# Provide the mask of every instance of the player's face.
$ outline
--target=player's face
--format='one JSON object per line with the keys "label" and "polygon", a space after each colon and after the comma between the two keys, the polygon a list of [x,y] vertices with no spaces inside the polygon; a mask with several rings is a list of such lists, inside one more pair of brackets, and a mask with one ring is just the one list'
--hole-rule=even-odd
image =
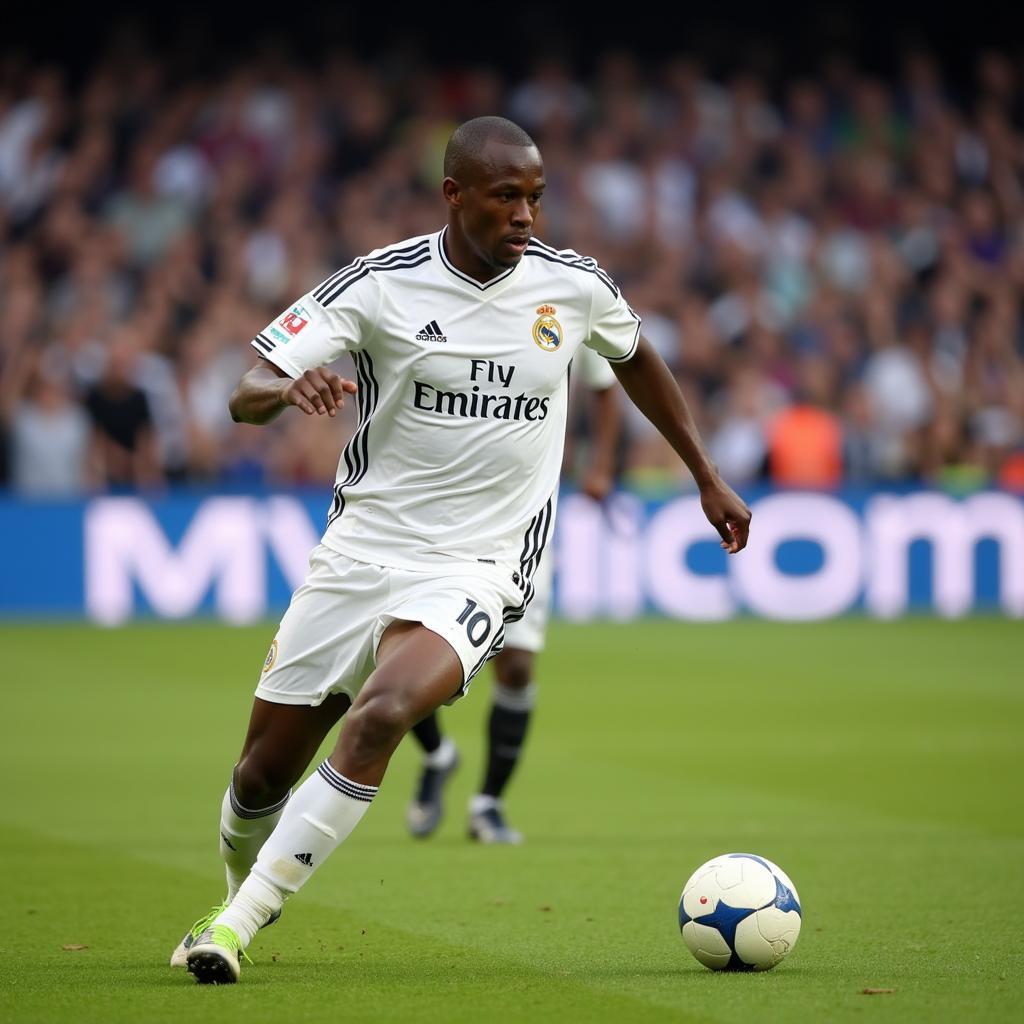
{"label": "player's face", "polygon": [[491,276],[517,264],[522,257],[531,236],[545,186],[543,165],[537,148],[490,143],[482,155],[467,182],[456,182],[450,178],[445,180],[445,195],[456,216],[457,224],[470,256],[482,272]]}

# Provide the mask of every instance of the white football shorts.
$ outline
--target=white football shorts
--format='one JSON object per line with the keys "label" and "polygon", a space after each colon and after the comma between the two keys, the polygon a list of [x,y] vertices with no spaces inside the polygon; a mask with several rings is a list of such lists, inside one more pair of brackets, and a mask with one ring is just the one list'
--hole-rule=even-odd
{"label": "white football shorts", "polygon": [[534,594],[522,618],[506,625],[504,644],[504,648],[514,648],[536,653],[543,650],[553,594],[553,560],[549,551],[547,558],[543,558],[533,577]]}
{"label": "white football shorts", "polygon": [[521,608],[524,597],[518,578],[496,566],[460,563],[444,570],[413,571],[358,562],[321,544],[312,551],[307,579],[294,593],[265,661],[255,696],[270,702],[316,706],[333,693],[346,693],[353,701],[376,664],[376,650],[386,628],[397,620],[417,621],[446,640],[457,653],[463,667],[463,684],[447,703],[452,703],[467,692],[470,681],[488,659],[500,652],[504,641],[504,615]]}

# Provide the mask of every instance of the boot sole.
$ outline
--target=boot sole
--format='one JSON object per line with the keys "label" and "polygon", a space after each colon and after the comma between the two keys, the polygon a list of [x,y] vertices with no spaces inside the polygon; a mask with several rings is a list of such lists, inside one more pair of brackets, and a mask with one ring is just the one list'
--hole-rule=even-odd
{"label": "boot sole", "polygon": [[187,971],[194,976],[198,984],[208,984],[217,985],[232,984],[237,982],[241,971],[238,966],[231,963],[230,956],[214,949],[198,949],[190,952],[187,964]]}

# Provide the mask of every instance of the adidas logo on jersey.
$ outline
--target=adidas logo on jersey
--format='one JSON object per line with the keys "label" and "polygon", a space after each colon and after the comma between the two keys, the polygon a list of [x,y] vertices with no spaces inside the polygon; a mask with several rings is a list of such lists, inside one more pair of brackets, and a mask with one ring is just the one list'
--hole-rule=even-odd
{"label": "adidas logo on jersey", "polygon": [[442,343],[446,343],[448,339],[442,332],[436,320],[432,320],[422,328],[420,332],[415,336],[415,340],[420,341],[430,341]]}
{"label": "adidas logo on jersey", "polygon": [[306,853],[296,854],[295,853],[294,858],[306,866],[312,866],[312,857],[311,853],[307,852]]}

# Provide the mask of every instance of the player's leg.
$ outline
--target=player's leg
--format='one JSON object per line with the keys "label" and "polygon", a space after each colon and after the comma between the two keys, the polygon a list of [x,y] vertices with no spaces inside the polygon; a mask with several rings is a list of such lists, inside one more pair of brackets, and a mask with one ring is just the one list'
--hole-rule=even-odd
{"label": "player's leg", "polygon": [[197,938],[229,903],[248,874],[262,846],[279,821],[292,787],[302,775],[324,738],[348,708],[350,701],[346,694],[331,694],[319,706],[286,705],[255,698],[242,751],[222,801],[219,825],[219,846],[226,873],[227,893],[223,902],[198,919],[188,930],[172,954],[170,966],[186,966],[188,951]]}
{"label": "player's leg", "polygon": [[329,695],[318,707],[278,704],[255,698],[248,730],[241,754],[224,797],[220,827],[221,851],[226,867],[229,901],[247,876],[263,843],[276,826],[293,787],[306,769],[323,740],[349,708],[350,700],[344,692]]}
{"label": "player's leg", "polygon": [[[260,848],[280,821],[290,789],[303,774],[322,740],[348,708],[352,691],[346,680],[364,680],[373,667],[373,627],[378,606],[388,593],[388,580],[379,567],[363,565],[319,545],[311,553],[308,577],[294,594],[262,668],[243,749],[220,809],[220,848],[227,868],[228,903],[248,874]],[[175,952],[173,963],[188,956],[188,950],[224,908],[223,904],[196,923]]]}
{"label": "player's leg", "polygon": [[417,722],[459,692],[464,676],[464,663],[444,638],[417,622],[397,621],[386,629],[377,647],[377,665],[354,701],[333,754],[293,793],[276,828],[262,847],[251,872],[228,907],[195,944],[188,957],[189,970],[202,982],[222,983],[238,980],[238,956],[255,934],[308,879],[337,846],[353,831],[372,801],[392,755],[405,733]]}
{"label": "player's leg", "polygon": [[522,835],[507,825],[502,804],[504,793],[519,763],[528,731],[535,700],[536,686],[533,681],[535,652],[519,647],[507,646],[493,661],[496,680],[492,695],[492,704],[487,727],[487,759],[480,791],[470,799],[469,833],[472,838],[485,843],[517,844],[522,841]]}
{"label": "player's leg", "polygon": [[394,749],[408,730],[458,693],[463,683],[464,666],[455,650],[442,636],[418,622],[398,621],[391,624],[383,634],[377,650],[377,667],[358,695],[336,748],[329,759],[334,768],[364,785],[379,785]]}
{"label": "player's leg", "polygon": [[406,822],[411,835],[417,838],[426,838],[434,833],[442,820],[444,788],[459,765],[459,754],[454,741],[441,732],[439,712],[434,712],[415,725],[411,731],[424,753],[422,763],[413,798],[406,810]]}

